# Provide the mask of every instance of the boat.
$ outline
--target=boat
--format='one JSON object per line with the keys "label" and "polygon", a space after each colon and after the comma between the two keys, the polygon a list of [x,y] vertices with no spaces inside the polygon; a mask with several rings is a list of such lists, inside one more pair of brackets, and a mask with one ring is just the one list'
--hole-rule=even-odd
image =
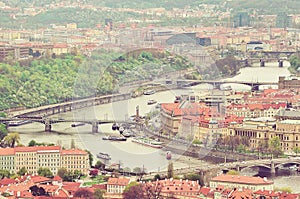
{"label": "boat", "polygon": [[125,128],[122,126],[119,127],[119,132],[122,134],[124,132]]}
{"label": "boat", "polygon": [[21,120],[19,121],[9,121],[8,126],[18,126],[28,124],[33,122],[29,120]]}
{"label": "boat", "polygon": [[153,90],[147,90],[142,93],[145,95],[151,95],[155,93],[155,91]]}
{"label": "boat", "polygon": [[158,101],[152,99],[148,101],[147,104],[148,105],[156,104],[157,102]]}
{"label": "boat", "polygon": [[127,138],[133,136],[133,133],[127,129],[125,129],[121,134],[125,137]]}
{"label": "boat", "polygon": [[108,137],[104,137],[101,139],[105,140],[120,141],[125,141],[128,139],[125,137],[111,136],[106,136]]}
{"label": "boat", "polygon": [[70,125],[72,126],[70,127],[74,127],[81,126],[85,125],[85,123],[74,123]]}
{"label": "boat", "polygon": [[155,148],[162,148],[162,144],[164,143],[157,141],[146,138],[140,137],[138,138],[136,138],[132,139],[132,143],[133,142],[147,146]]}
{"label": "boat", "polygon": [[181,100],[181,96],[175,96],[174,104],[175,103],[180,103],[182,99]]}
{"label": "boat", "polygon": [[98,158],[105,160],[111,160],[111,158],[109,154],[100,152],[97,154],[97,158]]}
{"label": "boat", "polygon": [[113,122],[112,129],[113,130],[119,130],[119,128],[118,124],[114,123]]}
{"label": "boat", "polygon": [[170,160],[172,156],[171,157],[171,152],[169,151],[167,151],[166,155],[166,159],[169,160]]}

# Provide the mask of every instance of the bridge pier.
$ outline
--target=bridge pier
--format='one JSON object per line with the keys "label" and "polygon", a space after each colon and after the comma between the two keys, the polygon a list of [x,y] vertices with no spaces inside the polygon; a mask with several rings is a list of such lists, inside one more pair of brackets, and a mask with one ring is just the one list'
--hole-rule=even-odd
{"label": "bridge pier", "polygon": [[264,67],[265,66],[265,62],[262,58],[260,61],[260,67]]}
{"label": "bridge pier", "polygon": [[237,163],[236,167],[236,171],[240,172],[240,167]]}
{"label": "bridge pier", "polygon": [[283,67],[283,61],[282,60],[278,60],[278,65],[279,67]]}
{"label": "bridge pier", "polygon": [[270,173],[273,174],[275,174],[276,173],[275,166],[274,162],[272,160],[271,163],[271,169]]}
{"label": "bridge pier", "polygon": [[45,132],[51,132],[51,128],[52,128],[50,121],[45,121]]}
{"label": "bridge pier", "polygon": [[92,125],[92,133],[98,133],[98,122],[93,122]]}

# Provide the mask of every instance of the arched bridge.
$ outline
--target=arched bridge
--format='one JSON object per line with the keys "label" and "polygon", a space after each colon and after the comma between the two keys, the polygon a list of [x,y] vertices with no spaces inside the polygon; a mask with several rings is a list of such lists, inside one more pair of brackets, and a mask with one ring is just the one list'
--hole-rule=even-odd
{"label": "arched bridge", "polygon": [[278,169],[283,167],[286,166],[296,165],[299,170],[300,162],[300,157],[296,158],[288,158],[268,159],[262,159],[256,160],[242,161],[236,162],[224,163],[217,165],[207,167],[203,168],[197,168],[196,171],[206,173],[212,171],[219,170],[223,170],[221,171],[226,172],[230,170],[234,170],[241,171],[242,169],[251,168],[262,168],[269,171],[271,174],[275,174]]}
{"label": "arched bridge", "polygon": [[[225,80],[220,81],[216,80],[194,80],[182,79],[178,79],[176,80],[175,80],[178,87],[185,87],[192,86],[200,84],[204,84],[204,83],[213,85],[214,87],[215,88],[220,89],[221,85],[224,84],[229,83],[242,84],[250,86],[252,91],[256,91],[259,90],[259,86],[264,85],[278,85],[278,82],[257,82],[243,81]],[[170,82],[174,84],[176,83],[170,80],[166,80],[166,84],[170,84]]]}
{"label": "arched bridge", "polygon": [[271,171],[269,172],[275,174],[278,169],[286,166],[297,165],[298,169],[300,165],[300,158],[280,158],[278,159],[264,159],[239,162],[230,163],[225,165],[224,164],[224,169],[233,169],[240,170],[248,168],[254,168],[254,167],[258,168],[262,168]]}
{"label": "arched bridge", "polygon": [[52,128],[52,124],[66,122],[66,123],[83,124],[88,124],[92,125],[92,133],[98,133],[98,125],[110,123],[118,123],[135,124],[140,124],[140,123],[132,121],[126,121],[106,120],[99,120],[95,119],[91,120],[85,119],[57,119],[38,117],[33,118],[35,117],[25,118],[2,118],[0,119],[0,123],[4,123],[8,125],[9,127],[9,123],[12,122],[20,122],[25,121],[32,122],[36,122],[40,123],[45,124],[45,131],[47,132],[51,132]]}

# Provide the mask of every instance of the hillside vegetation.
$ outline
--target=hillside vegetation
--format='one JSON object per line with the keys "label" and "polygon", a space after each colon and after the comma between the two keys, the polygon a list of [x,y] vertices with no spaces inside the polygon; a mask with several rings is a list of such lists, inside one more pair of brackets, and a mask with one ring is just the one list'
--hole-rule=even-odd
{"label": "hillside vegetation", "polygon": [[118,92],[119,85],[122,85],[127,82],[149,79],[169,72],[188,68],[192,66],[187,60],[179,56],[171,55],[166,52],[155,53],[141,51],[137,54],[129,56],[118,53],[101,50],[96,52],[89,58],[73,55],[65,55],[59,58],[53,59],[41,59],[29,61],[25,63],[0,63],[0,110],[16,107],[35,107],[64,101],[98,95],[109,94]]}

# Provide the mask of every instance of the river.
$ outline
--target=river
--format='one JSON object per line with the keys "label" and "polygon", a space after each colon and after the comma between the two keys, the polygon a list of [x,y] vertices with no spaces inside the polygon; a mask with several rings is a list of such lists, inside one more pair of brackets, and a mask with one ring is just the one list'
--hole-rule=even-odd
{"label": "river", "polygon": [[[162,149],[156,149],[144,146],[131,142],[131,138],[125,142],[114,142],[102,140],[102,137],[106,134],[119,134],[111,129],[111,124],[99,125],[99,133],[95,134],[91,133],[92,127],[88,125],[72,127],[70,123],[63,123],[53,124],[51,133],[44,132],[44,125],[37,123],[33,123],[17,127],[11,127],[8,131],[20,133],[21,141],[24,145],[28,144],[30,140],[34,140],[38,142],[42,142],[59,144],[66,148],[69,148],[73,139],[77,147],[91,151],[95,155],[99,152],[109,153],[112,158],[110,163],[120,163],[122,167],[128,167],[132,170],[136,167],[144,168],[148,171],[157,171],[166,170],[168,163],[166,159],[166,152]],[[52,117],[59,118],[96,119],[107,119],[124,120],[135,114],[138,105],[140,115],[144,115],[150,111],[155,110],[155,105],[147,105],[148,99],[156,99],[158,103],[169,102],[173,102],[175,96],[182,94],[187,94],[206,90],[212,88],[208,85],[199,85],[187,90],[172,90],[156,93],[153,95],[146,95],[128,100],[111,103],[60,114]],[[276,63],[266,64],[266,67],[250,67],[241,69],[240,74],[230,79],[240,81],[264,81],[277,82],[279,76],[289,75],[287,68],[288,63],[286,61],[283,68],[279,68]],[[271,177],[275,184],[275,187],[291,187],[294,192],[300,192],[300,187],[296,185],[300,182],[300,176],[293,175],[281,176]],[[194,158],[185,157],[180,155],[172,154],[172,158],[175,168],[194,166],[204,167],[210,164]],[[236,84],[230,84],[231,88],[237,90],[248,90],[251,89],[247,86]]]}

